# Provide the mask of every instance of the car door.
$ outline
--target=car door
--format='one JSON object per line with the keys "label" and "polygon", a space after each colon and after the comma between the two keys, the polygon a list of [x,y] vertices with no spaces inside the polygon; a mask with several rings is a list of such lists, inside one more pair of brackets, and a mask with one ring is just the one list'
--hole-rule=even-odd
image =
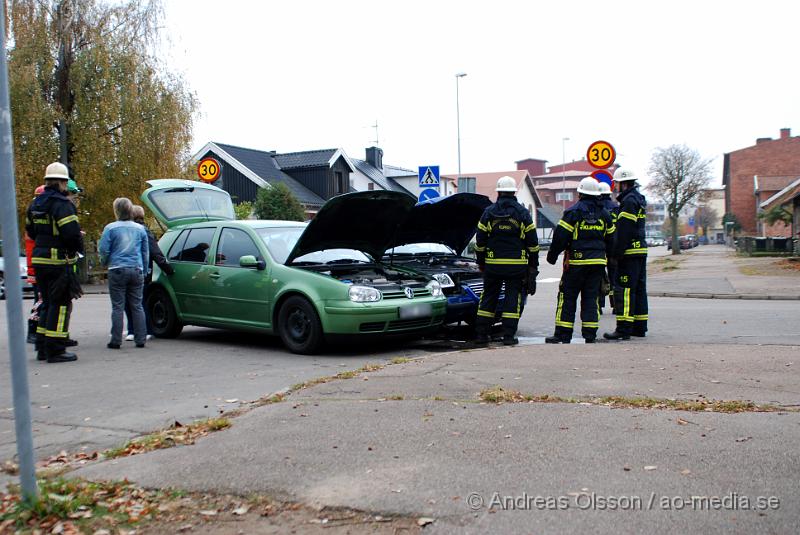
{"label": "car door", "polygon": [[[207,267],[209,280],[207,292],[212,308],[214,321],[246,327],[268,328],[269,322],[270,279],[264,254],[259,248],[254,238],[245,229],[223,226],[220,231],[215,252],[214,264]],[[246,256],[254,256],[259,266],[242,267],[239,260]]]}
{"label": "car door", "polygon": [[210,277],[209,264],[211,246],[216,232],[216,227],[198,227],[183,230],[168,252],[169,261],[176,273],[168,278],[175,293],[178,307],[182,315],[187,322],[201,321],[213,313],[213,306],[208,295],[208,290],[214,283]]}

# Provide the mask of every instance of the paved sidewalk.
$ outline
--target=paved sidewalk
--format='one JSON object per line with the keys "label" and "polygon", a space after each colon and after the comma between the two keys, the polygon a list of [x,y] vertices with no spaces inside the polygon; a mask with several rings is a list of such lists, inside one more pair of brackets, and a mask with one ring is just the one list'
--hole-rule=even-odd
{"label": "paved sidewalk", "polygon": [[[656,297],[685,297],[729,299],[800,300],[800,270],[796,271],[781,269],[771,265],[782,259],[771,257],[760,257],[754,258],[737,256],[732,249],[718,245],[708,245],[695,248],[678,256],[660,256],[650,259],[650,268],[648,274],[648,295]],[[676,263],[677,269],[660,271],[655,267],[662,262]],[[743,271],[755,272],[759,274],[745,274]]]}
{"label": "paved sidewalk", "polygon": [[[676,533],[793,533],[800,520],[796,481],[800,470],[800,413],[790,411],[800,405],[800,346],[769,346],[754,358],[753,347],[703,345],[663,346],[635,343],[592,346],[531,346],[467,351],[436,355],[296,392],[281,403],[263,407],[234,420],[231,429],[211,435],[196,444],[97,464],[73,473],[91,479],[128,479],[148,487],[176,487],[189,490],[265,494],[315,505],[342,506],[383,514],[420,515],[437,519],[425,533],[620,533]],[[617,409],[585,403],[479,403],[479,391],[496,385],[526,393],[582,398],[609,395],[682,399],[748,400],[787,407],[787,412],[729,414],[665,410]],[[694,496],[718,496],[737,501],[774,497],[780,507],[766,510],[698,509],[703,503],[671,510],[666,506]],[[521,497],[523,506],[502,507],[498,502]],[[607,507],[608,500],[626,500],[626,506]]]}

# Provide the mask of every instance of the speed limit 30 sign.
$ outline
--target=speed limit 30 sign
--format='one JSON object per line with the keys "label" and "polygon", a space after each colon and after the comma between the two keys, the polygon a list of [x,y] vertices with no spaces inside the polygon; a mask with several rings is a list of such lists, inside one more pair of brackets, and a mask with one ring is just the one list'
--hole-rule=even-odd
{"label": "speed limit 30 sign", "polygon": [[199,179],[204,182],[210,184],[216,181],[220,177],[221,167],[218,161],[213,158],[204,158],[198,163],[197,172]]}
{"label": "speed limit 30 sign", "polygon": [[590,165],[598,169],[604,169],[609,167],[614,163],[616,156],[616,151],[610,143],[601,140],[593,142],[587,151],[587,159]]}

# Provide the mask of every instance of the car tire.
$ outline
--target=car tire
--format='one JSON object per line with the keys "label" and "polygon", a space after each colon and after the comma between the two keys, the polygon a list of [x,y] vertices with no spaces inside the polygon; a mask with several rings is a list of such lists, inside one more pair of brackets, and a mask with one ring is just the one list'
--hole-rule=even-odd
{"label": "car tire", "polygon": [[5,298],[5,287],[4,282],[5,284],[4,277],[4,273],[0,271],[0,300],[4,300]]}
{"label": "car tire", "polygon": [[183,325],[178,318],[176,310],[167,292],[161,289],[155,289],[147,296],[146,306],[153,333],[156,337],[163,338],[174,338],[180,335]]}
{"label": "car tire", "polygon": [[297,296],[292,296],[287,299],[280,308],[278,315],[278,332],[284,344],[292,353],[303,354],[314,354],[321,348],[324,337],[320,319],[314,307],[307,299]]}

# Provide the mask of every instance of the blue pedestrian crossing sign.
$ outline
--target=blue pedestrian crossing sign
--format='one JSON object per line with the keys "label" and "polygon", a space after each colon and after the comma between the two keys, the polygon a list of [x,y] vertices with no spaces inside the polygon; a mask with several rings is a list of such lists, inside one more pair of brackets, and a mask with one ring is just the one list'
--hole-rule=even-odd
{"label": "blue pedestrian crossing sign", "polygon": [[438,190],[433,188],[424,188],[420,193],[418,197],[418,202],[422,202],[430,200],[439,197],[440,195]]}
{"label": "blue pedestrian crossing sign", "polygon": [[438,188],[440,184],[440,175],[439,166],[420,166],[418,169],[419,187],[424,188],[430,188],[434,187]]}

